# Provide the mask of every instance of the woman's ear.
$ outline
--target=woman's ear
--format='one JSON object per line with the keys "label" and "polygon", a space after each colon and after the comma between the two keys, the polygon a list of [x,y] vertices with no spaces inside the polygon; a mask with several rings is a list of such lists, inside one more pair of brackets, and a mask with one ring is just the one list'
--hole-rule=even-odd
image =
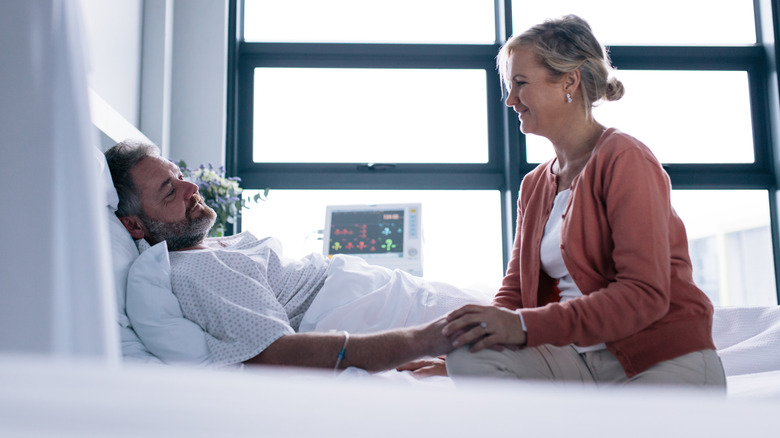
{"label": "woman's ear", "polygon": [[142,221],[136,216],[129,216],[127,217],[120,217],[119,219],[133,238],[133,239],[138,240],[144,238],[146,235],[146,229]]}
{"label": "woman's ear", "polygon": [[577,89],[579,88],[581,79],[581,73],[579,69],[575,69],[574,71],[569,72],[564,75],[563,80],[564,91],[569,94],[574,95]]}

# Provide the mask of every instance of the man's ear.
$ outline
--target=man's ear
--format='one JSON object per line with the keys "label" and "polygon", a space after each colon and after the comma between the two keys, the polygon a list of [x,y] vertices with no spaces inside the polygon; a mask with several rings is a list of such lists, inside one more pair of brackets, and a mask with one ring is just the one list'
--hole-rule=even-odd
{"label": "man's ear", "polygon": [[146,229],[142,221],[136,216],[130,216],[126,217],[120,217],[119,219],[133,238],[137,240],[144,238],[146,234]]}

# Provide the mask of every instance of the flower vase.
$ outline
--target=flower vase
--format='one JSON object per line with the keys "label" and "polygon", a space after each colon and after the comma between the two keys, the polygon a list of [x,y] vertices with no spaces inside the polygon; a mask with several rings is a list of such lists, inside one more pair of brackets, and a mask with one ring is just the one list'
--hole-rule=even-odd
{"label": "flower vase", "polygon": [[222,224],[218,224],[214,226],[213,226],[209,234],[213,237],[224,237],[225,235],[225,226]]}

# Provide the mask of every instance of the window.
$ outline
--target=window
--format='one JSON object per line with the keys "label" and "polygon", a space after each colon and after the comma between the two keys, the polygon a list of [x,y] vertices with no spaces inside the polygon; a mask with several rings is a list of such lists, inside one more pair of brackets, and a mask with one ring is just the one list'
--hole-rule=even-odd
{"label": "window", "polygon": [[575,14],[585,18],[602,43],[608,45],[633,45],[638,46],[651,45],[656,46],[747,45],[756,43],[755,19],[752,0],[656,0],[652,2],[636,3],[627,8],[625,2],[618,0],[557,0],[553,2],[541,2],[530,0],[512,0],[513,25],[516,30],[526,29],[548,18],[569,14]]}
{"label": "window", "polygon": [[245,0],[245,41],[264,42],[322,42],[345,43],[473,43],[492,44],[495,39],[493,2],[482,0],[395,0],[391,2],[382,2],[359,0],[305,0],[289,1]]}
{"label": "window", "polygon": [[768,192],[764,190],[673,190],[671,203],[686,226],[695,282],[710,298],[714,305],[727,305],[760,306],[777,304],[777,298],[774,292],[775,276],[773,266]]}
{"label": "window", "polygon": [[[486,163],[488,159],[486,76],[485,70],[457,69],[257,68],[255,72],[254,127],[254,162],[366,163],[370,162],[393,163]],[[443,110],[443,102],[451,101],[453,94],[457,94],[458,111]]]}
{"label": "window", "polygon": [[[623,99],[598,106],[593,114],[603,123],[620,128],[645,142],[664,164],[673,182],[673,205],[686,224],[696,283],[719,305],[760,305],[777,303],[777,250],[776,175],[772,164],[774,128],[769,114],[777,99],[771,73],[777,70],[763,45],[767,32],[755,24],[763,22],[753,0],[663,0],[627,9],[619,0],[537,2],[528,0],[400,0],[395,2],[232,0],[237,40],[232,56],[233,80],[229,84],[228,170],[251,189],[271,188],[268,203],[245,212],[242,226],[261,234],[283,235],[287,255],[322,250],[317,233],[322,227],[325,205],[424,201],[426,241],[425,276],[462,285],[499,283],[513,240],[516,199],[523,175],[553,155],[547,140],[519,133],[517,117],[504,106],[495,66],[497,48],[512,32],[565,13],[575,13],[588,20],[600,40],[609,46],[610,56],[627,91]],[[471,254],[480,254],[478,269],[467,264]],[[302,225],[288,225],[299,218]]]}
{"label": "window", "polygon": [[[639,70],[619,70],[618,75],[626,89],[626,94],[618,101],[605,103],[594,108],[593,113],[595,118],[607,126],[614,126],[636,137],[646,144],[663,163],[727,164],[732,163],[755,163],[748,76],[745,71]],[[530,162],[542,162],[552,157],[552,147],[546,139],[528,136],[528,154]],[[703,94],[699,90],[714,90]]]}

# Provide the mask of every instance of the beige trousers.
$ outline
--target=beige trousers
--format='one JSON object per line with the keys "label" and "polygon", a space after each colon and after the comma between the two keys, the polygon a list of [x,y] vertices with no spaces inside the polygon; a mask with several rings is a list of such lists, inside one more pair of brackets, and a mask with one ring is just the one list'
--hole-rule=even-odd
{"label": "beige trousers", "polygon": [[446,361],[448,373],[457,383],[459,378],[467,376],[472,377],[477,376],[551,381],[567,385],[575,384],[620,385],[639,384],[697,387],[726,390],[726,376],[720,359],[714,350],[704,350],[691,353],[658,364],[635,376],[628,378],[618,360],[607,349],[589,352],[579,353],[571,346],[558,347],[547,345],[515,351],[504,349],[501,353],[490,349],[471,354],[467,348],[461,348],[448,354]]}

